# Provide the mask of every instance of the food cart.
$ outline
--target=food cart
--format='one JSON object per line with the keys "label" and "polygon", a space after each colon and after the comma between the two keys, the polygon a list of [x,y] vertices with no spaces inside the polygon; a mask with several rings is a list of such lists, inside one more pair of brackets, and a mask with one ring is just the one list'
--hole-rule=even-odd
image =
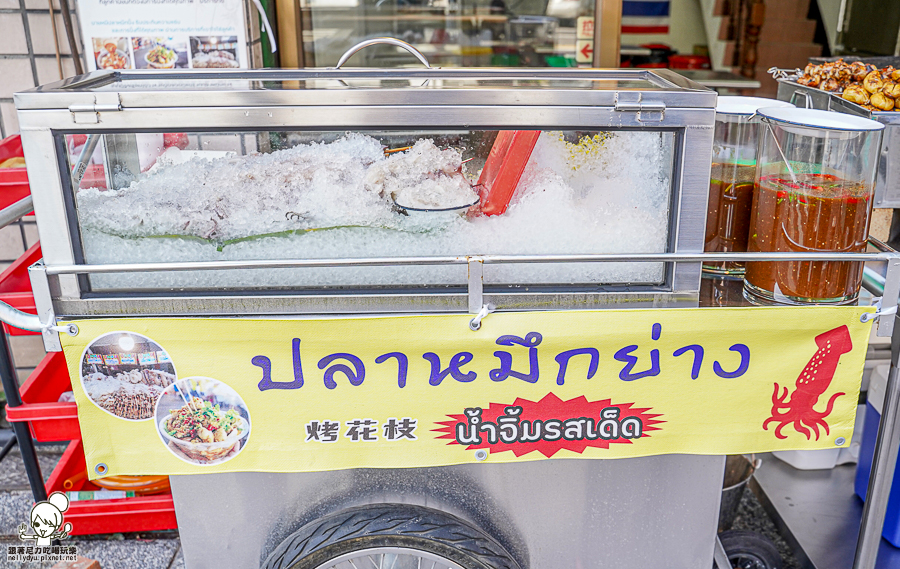
{"label": "food cart", "polygon": [[[693,364],[684,356],[684,387],[716,385],[699,404],[675,394],[671,412],[618,395],[615,389],[664,390],[638,380],[659,375],[700,321],[697,317],[702,259],[887,261],[881,314],[867,307],[814,312],[848,324],[858,340],[877,319],[878,335],[891,335],[900,280],[900,256],[889,250],[870,253],[759,253],[702,255],[716,94],[666,70],[315,69],[166,73],[98,72],[17,94],[16,99],[44,258],[30,269],[38,316],[3,308],[3,321],[42,333],[48,351],[65,350],[77,402],[89,474],[169,474],[187,567],[430,567],[708,567],[725,554],[715,543],[725,454],[767,449],[847,446],[847,421],[833,423],[829,438],[777,437],[748,414],[746,439],[736,447],[711,431],[743,423],[739,385],[714,382],[745,375],[765,329],[798,320],[792,309],[744,308],[737,326],[719,308],[701,313],[713,321]],[[861,537],[858,567],[872,567],[896,446],[896,373],[893,369]],[[183,427],[200,412],[213,417],[217,427],[185,436]],[[614,356],[579,339],[601,334],[618,348]],[[543,434],[528,441],[518,421],[529,417],[532,436],[543,411]],[[768,378],[757,385],[767,414],[773,386]],[[616,382],[607,398],[592,392],[608,374]],[[745,326],[757,332],[745,345],[729,337]],[[186,142],[175,151],[161,143],[174,132]],[[663,419],[686,430],[668,439]],[[89,135],[81,149],[67,141],[72,134]],[[852,419],[855,402],[835,397]],[[482,350],[500,360],[478,365]],[[765,326],[752,316],[768,309]],[[472,399],[471,385],[489,391]]]}

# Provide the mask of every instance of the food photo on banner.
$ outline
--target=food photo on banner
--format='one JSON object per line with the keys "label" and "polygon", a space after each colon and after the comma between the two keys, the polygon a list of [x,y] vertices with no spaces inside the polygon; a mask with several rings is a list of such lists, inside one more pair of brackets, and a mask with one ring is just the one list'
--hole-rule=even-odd
{"label": "food photo on banner", "polygon": [[188,48],[187,37],[133,37],[132,42],[132,47],[134,51],[135,67],[139,69],[173,69],[177,68],[184,69],[189,67]]}
{"label": "food photo on banner", "polygon": [[176,374],[174,366],[161,346],[146,336],[134,333],[117,331],[102,335],[89,344],[81,357],[80,372],[81,384],[89,400],[99,408],[117,418],[133,421],[142,421],[152,418],[157,400],[162,392],[176,380]]}
{"label": "food photo on banner", "polygon": [[240,68],[238,49],[239,44],[236,36],[199,36],[190,38],[191,58],[191,68]]}
{"label": "food photo on banner", "polygon": [[160,437],[170,452],[186,462],[199,465],[211,465],[228,461],[239,453],[246,444],[250,433],[250,418],[248,409],[236,391],[218,380],[202,377],[189,377],[178,380],[167,387],[158,398],[155,418]]}
{"label": "food photo on banner", "polygon": [[98,69],[119,70],[130,69],[134,68],[131,58],[131,47],[129,38],[115,37],[109,37],[107,38],[93,38],[92,41],[94,62],[95,61]]}

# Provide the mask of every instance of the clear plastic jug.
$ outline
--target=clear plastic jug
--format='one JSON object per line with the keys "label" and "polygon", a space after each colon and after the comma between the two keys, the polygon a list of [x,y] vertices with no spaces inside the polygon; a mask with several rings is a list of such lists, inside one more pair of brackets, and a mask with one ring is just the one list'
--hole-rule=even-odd
{"label": "clear plastic jug", "polygon": [[[865,250],[871,216],[877,161],[884,125],[872,120],[834,112],[804,109],[764,108],[759,110],[760,134],[748,246],[748,251],[781,252],[861,252]],[[851,304],[857,299],[864,263],[847,261],[783,261],[779,262],[748,262],[745,273],[744,294],[749,301],[762,304]]]}
{"label": "clear plastic jug", "polygon": [[[720,96],[717,100],[714,139],[704,252],[743,252],[747,250],[757,153],[759,122],[749,120],[759,108],[781,106],[793,109],[793,104],[765,98]],[[703,271],[710,274],[744,276],[744,264],[740,262],[707,262],[703,264]]]}

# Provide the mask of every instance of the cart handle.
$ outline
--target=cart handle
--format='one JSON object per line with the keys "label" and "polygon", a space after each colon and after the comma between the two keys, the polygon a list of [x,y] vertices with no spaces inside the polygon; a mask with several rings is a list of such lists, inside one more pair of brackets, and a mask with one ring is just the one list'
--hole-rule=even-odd
{"label": "cart handle", "polygon": [[363,49],[372,45],[383,44],[393,45],[404,49],[415,57],[427,68],[432,69],[431,65],[423,54],[410,44],[399,39],[387,37],[382,37],[365,40],[355,45],[348,50],[341,56],[336,65],[335,69],[340,69],[354,54]]}
{"label": "cart handle", "polygon": [[[71,333],[73,331],[70,326],[56,326],[54,322],[42,323],[39,316],[27,313],[19,310],[4,302],[0,301],[0,321],[14,327],[30,331],[41,332],[48,330]],[[33,210],[33,201],[30,195],[0,210],[0,228],[5,227]]]}

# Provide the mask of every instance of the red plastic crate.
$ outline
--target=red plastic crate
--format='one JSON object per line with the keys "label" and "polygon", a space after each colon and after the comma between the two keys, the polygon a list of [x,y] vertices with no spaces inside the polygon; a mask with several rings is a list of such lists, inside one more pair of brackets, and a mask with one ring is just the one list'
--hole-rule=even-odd
{"label": "red plastic crate", "polygon": [[11,293],[32,292],[30,281],[27,268],[42,258],[42,254],[40,243],[35,243],[12,264],[0,273],[0,295],[7,293]]}
{"label": "red plastic crate", "polygon": [[58,398],[63,392],[72,390],[63,352],[50,352],[46,356],[21,387],[22,405],[15,407],[7,407],[7,419],[11,422],[27,421],[35,439],[41,442],[47,442],[80,439],[81,435],[75,402],[58,402]]}
{"label": "red plastic crate", "polygon": [[[31,314],[37,314],[31,290],[30,281],[27,268],[42,258],[41,245],[37,243],[30,248],[11,265],[0,274],[0,300],[18,309]],[[3,331],[10,335],[35,335],[39,333],[12,327],[2,323]]]}
{"label": "red plastic crate", "polygon": [[[18,293],[12,293],[0,294],[0,301],[4,302],[19,310],[32,314],[36,314],[35,302],[31,292],[22,292]],[[40,333],[24,330],[19,328],[11,327],[2,322],[2,330],[9,335],[14,336],[35,335]]]}
{"label": "red plastic crate", "polygon": [[[72,523],[72,535],[101,534],[107,533],[151,531],[177,529],[177,522],[172,494],[163,494],[108,500],[75,501],[70,503],[69,508],[65,513],[65,521]],[[82,491],[101,490],[87,479],[84,451],[81,440],[75,440],[70,443],[46,484],[47,494],[57,491],[66,492],[65,484],[66,480],[71,480],[70,491]]]}
{"label": "red plastic crate", "polygon": [[[30,190],[26,168],[0,168],[0,210],[30,195]],[[0,141],[0,162],[13,157],[24,157],[20,136],[14,135]]]}

